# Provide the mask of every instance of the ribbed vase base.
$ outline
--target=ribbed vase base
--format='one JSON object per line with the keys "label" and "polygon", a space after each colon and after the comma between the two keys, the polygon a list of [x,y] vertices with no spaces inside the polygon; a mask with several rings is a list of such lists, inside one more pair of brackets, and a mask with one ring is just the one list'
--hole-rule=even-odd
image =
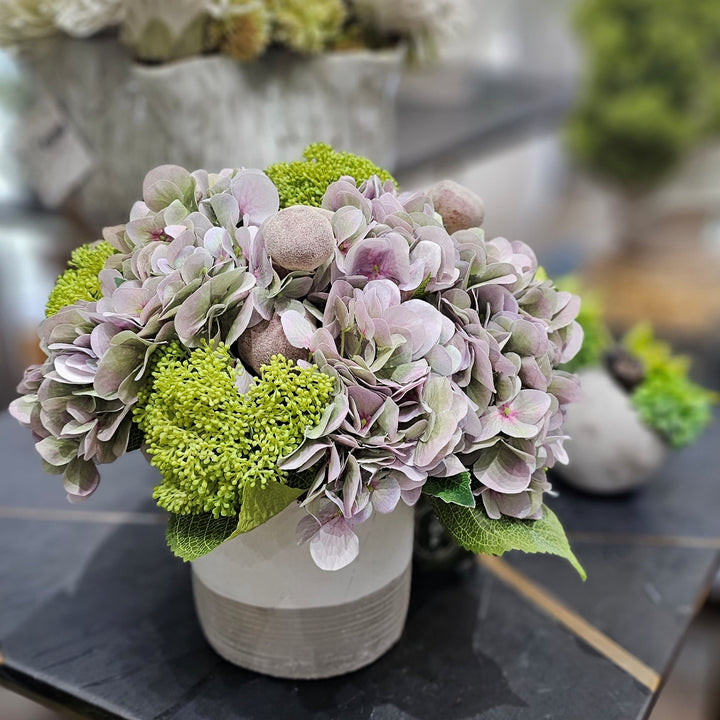
{"label": "ribbed vase base", "polygon": [[296,609],[279,609],[248,605],[216,593],[210,589],[193,572],[193,588],[195,603],[201,626],[208,642],[218,654],[233,664],[271,676],[296,679],[317,679],[341,675],[361,668],[375,661],[394,645],[402,634],[408,607],[411,579],[411,565],[403,573],[379,590],[353,601],[333,606]]}

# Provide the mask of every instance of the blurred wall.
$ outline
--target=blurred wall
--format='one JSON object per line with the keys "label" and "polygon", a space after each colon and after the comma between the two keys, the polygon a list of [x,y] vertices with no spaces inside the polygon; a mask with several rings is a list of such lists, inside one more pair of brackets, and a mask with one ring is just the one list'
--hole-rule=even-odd
{"label": "blurred wall", "polygon": [[448,61],[470,64],[494,72],[546,78],[561,78],[576,79],[580,69],[580,52],[572,30],[572,13],[579,0],[465,0],[464,14],[466,18],[457,40],[446,47],[441,55]]}

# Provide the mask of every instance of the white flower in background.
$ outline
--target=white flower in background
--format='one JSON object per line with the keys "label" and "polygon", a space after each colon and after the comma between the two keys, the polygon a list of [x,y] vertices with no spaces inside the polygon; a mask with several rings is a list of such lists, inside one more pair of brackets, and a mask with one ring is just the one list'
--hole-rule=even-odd
{"label": "white flower in background", "polygon": [[123,0],[55,0],[50,3],[53,7],[53,16],[55,27],[71,36],[80,37],[86,37],[96,33],[102,29],[116,25],[120,22],[123,10]]}
{"label": "white flower in background", "polygon": [[119,22],[123,7],[122,0],[4,0],[0,5],[0,44],[8,44],[50,35],[60,31],[76,37],[85,37],[93,34],[104,28],[115,25]]}
{"label": "white flower in background", "polygon": [[4,0],[0,5],[0,43],[5,44],[52,34],[55,30],[51,9],[52,3],[47,0],[43,1],[33,0]]}
{"label": "white flower in background", "polygon": [[263,6],[262,0],[249,0],[245,3],[238,0],[208,0],[206,9],[210,16],[215,19],[221,20],[244,14]]}
{"label": "white flower in background", "polygon": [[428,43],[432,45],[458,31],[462,26],[465,4],[462,0],[391,0],[352,0],[352,4],[361,22],[369,28],[381,35],[390,36],[397,35],[408,39],[415,44]]}

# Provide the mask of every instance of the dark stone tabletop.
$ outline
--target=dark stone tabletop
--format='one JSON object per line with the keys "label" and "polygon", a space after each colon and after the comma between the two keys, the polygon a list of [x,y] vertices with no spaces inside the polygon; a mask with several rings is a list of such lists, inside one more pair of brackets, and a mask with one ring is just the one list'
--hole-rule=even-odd
{"label": "dark stone tabletop", "polygon": [[611,720],[645,718],[696,609],[705,597],[720,548],[718,461],[720,457],[720,429],[717,422],[694,448],[673,454],[649,487],[633,495],[612,499],[587,498],[562,487],[552,505],[565,524],[590,578],[584,584],[562,559],[511,554],[501,559],[479,559],[453,571],[415,573],[408,623],[401,641],[382,660],[356,673],[328,681],[280,681],[238,669],[219,658],[203,640],[192,606],[189,567],[173,557],[164,544],[164,517],[149,498],[156,472],[135,452],[104,468],[102,485],[91,499],[80,505],[66,505],[60,477],[43,475],[29,435],[6,414],[0,415],[0,652],[0,680],[14,689],[93,718],[220,720],[526,720]]}

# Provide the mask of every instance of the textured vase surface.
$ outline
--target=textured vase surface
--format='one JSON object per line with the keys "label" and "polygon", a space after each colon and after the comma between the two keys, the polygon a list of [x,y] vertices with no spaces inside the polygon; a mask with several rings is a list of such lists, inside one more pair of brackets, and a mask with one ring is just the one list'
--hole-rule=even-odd
{"label": "textured vase surface", "polygon": [[329,677],[353,671],[373,662],[397,642],[403,630],[409,600],[413,535],[413,509],[400,503],[393,513],[385,515],[376,514],[355,529],[360,541],[360,554],[351,564],[338,571],[323,571],[314,564],[307,545],[297,546],[295,526],[305,511],[293,505],[255,530],[226,542],[210,553],[192,563],[194,597],[199,620],[208,642],[222,657],[241,667],[277,677],[308,679]]}
{"label": "textured vase surface", "polygon": [[203,168],[213,172],[228,167],[254,167],[263,169],[274,162],[299,160],[303,149],[312,142],[326,142],[338,149],[369,157],[380,166],[391,169],[394,162],[395,99],[404,55],[402,50],[333,52],[307,59],[283,54],[270,54],[255,62],[243,64],[223,55],[202,56],[155,66],[134,64],[126,49],[112,37],[81,40],[62,38],[36,43],[23,57],[23,66],[37,87],[42,88],[59,105],[94,157],[94,168],[86,180],[71,196],[72,209],[89,225],[97,228],[126,221],[131,204],[141,197],[142,181],[147,171],[161,164],[178,164],[190,170]]}

